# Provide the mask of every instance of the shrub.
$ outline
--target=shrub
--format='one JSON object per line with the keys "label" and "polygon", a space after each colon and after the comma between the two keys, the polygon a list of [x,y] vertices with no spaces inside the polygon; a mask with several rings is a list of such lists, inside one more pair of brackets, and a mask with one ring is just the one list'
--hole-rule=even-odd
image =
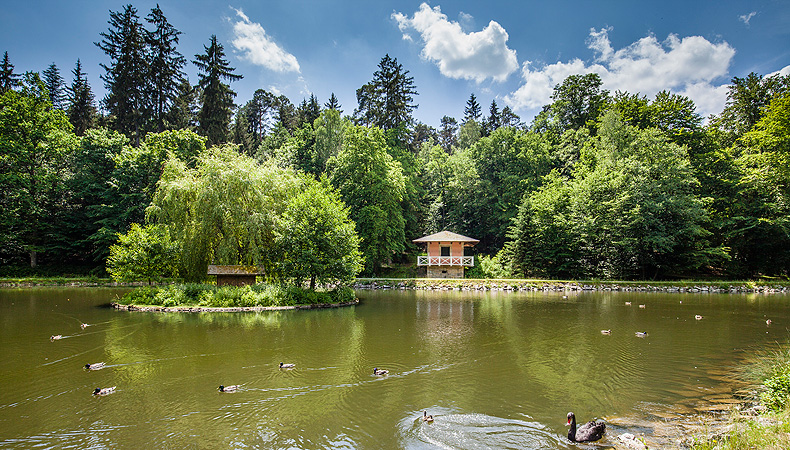
{"label": "shrub", "polygon": [[790,398],[790,366],[784,372],[770,378],[763,383],[765,390],[760,395],[761,402],[767,407],[775,411],[781,411],[786,407]]}

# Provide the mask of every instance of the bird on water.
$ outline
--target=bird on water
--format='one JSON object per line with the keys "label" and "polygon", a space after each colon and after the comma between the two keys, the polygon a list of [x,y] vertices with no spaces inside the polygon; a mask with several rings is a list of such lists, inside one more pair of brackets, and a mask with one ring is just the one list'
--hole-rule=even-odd
{"label": "bird on water", "polygon": [[606,427],[605,423],[601,422],[590,421],[583,425],[577,429],[575,416],[573,412],[569,412],[567,416],[567,426],[571,426],[568,433],[568,439],[572,442],[590,442],[599,440],[603,436]]}

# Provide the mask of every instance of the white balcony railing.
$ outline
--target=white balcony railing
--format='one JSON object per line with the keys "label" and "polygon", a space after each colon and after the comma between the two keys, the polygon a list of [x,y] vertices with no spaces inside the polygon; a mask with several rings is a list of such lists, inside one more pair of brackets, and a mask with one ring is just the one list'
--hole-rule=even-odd
{"label": "white balcony railing", "polygon": [[444,266],[474,266],[474,256],[418,256],[418,266],[431,266],[435,265]]}

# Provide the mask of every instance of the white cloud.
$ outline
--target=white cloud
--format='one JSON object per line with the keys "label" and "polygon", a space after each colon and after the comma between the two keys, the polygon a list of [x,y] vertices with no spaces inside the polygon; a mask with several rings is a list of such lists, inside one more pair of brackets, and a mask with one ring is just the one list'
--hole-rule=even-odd
{"label": "white cloud", "polygon": [[[411,18],[401,13],[393,13],[391,17],[397,21],[400,30],[404,33],[404,39],[410,39],[408,30],[413,30],[419,33],[424,44],[421,54],[423,58],[435,63],[443,75],[452,78],[474,80],[479,83],[488,78],[498,81],[504,81],[507,76],[518,69],[516,51],[507,47],[508,34],[503,27],[493,20],[480,32],[465,33],[459,22],[449,21],[446,15],[442,14],[439,6],[432,8],[423,2]],[[470,17],[461,15],[466,22]]]}
{"label": "white cloud", "polygon": [[231,42],[234,47],[242,53],[242,58],[256,65],[260,65],[277,72],[300,72],[300,66],[295,56],[287,52],[271,39],[260,24],[252,22],[240,9],[234,9],[240,19],[233,24],[234,38]]}
{"label": "white cloud", "polygon": [[790,65],[788,65],[778,71],[771,73],[766,76],[767,77],[776,76],[774,75],[786,76],[790,75]]}
{"label": "white cloud", "polygon": [[738,16],[740,21],[744,22],[748,27],[750,24],[750,20],[757,14],[756,10],[751,12],[747,14]]}
{"label": "white cloud", "polygon": [[726,42],[715,44],[699,36],[679,37],[671,33],[664,42],[659,42],[654,35],[647,36],[619,50],[612,48],[608,35],[610,27],[599,30],[591,29],[587,45],[595,54],[594,63],[588,64],[579,59],[537,67],[528,61],[522,67],[523,85],[504,99],[515,110],[535,109],[549,103],[553,88],[568,76],[574,74],[598,73],[603,83],[603,88],[612,91],[624,91],[652,96],[663,89],[686,95],[694,101],[703,115],[720,112],[726,98],[726,88],[712,85],[713,81],[727,75],[735,50]]}

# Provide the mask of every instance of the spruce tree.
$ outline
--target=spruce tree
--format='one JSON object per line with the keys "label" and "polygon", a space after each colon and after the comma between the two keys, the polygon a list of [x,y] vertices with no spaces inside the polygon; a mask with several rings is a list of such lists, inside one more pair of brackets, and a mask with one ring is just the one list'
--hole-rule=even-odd
{"label": "spruce tree", "polygon": [[325,109],[329,109],[333,110],[338,111],[338,113],[342,115],[343,112],[341,108],[340,110],[341,105],[340,105],[338,100],[334,93],[332,92],[330,96],[329,101],[324,104]]}
{"label": "spruce tree", "polygon": [[179,95],[182,81],[185,76],[182,70],[186,62],[185,58],[176,50],[181,32],[175,29],[167,20],[158,4],[146,17],[146,21],[154,26],[154,30],[145,32],[145,38],[149,53],[148,80],[151,85],[148,102],[152,110],[151,114],[155,129],[159,132],[165,131],[167,124],[166,116]]}
{"label": "spruce tree", "polygon": [[481,106],[477,101],[475,95],[472,93],[466,104],[464,111],[464,118],[463,125],[470,121],[478,122],[481,117]]}
{"label": "spruce tree", "polygon": [[71,86],[67,88],[68,106],[67,114],[70,122],[74,128],[74,133],[81,136],[85,133],[85,131],[93,126],[96,114],[96,110],[94,104],[94,97],[91,91],[88,83],[86,74],[82,70],[80,59],[78,59],[72,72],[74,76]]}
{"label": "spruce tree", "polygon": [[235,68],[231,67],[225,57],[223,46],[217,40],[216,35],[211,35],[209,46],[204,46],[205,54],[196,54],[193,62],[199,70],[199,86],[202,90],[201,95],[202,106],[198,115],[198,132],[207,137],[207,146],[213,146],[227,141],[228,129],[234,105],[233,98],[237,95],[221,80],[236,81],[244,77],[234,73]]}
{"label": "spruce tree", "polygon": [[44,78],[44,82],[49,92],[49,96],[54,109],[65,110],[66,95],[64,85],[64,80],[54,62],[46,69],[42,73]]}
{"label": "spruce tree", "polygon": [[313,122],[317,119],[321,111],[319,103],[314,94],[311,94],[310,100],[303,99],[303,101],[300,105],[297,111],[298,123],[299,127],[306,125],[306,124],[312,126]]}
{"label": "spruce tree", "polygon": [[0,66],[0,94],[12,89],[15,87],[20,86],[20,76],[13,73],[14,65],[10,63],[7,50],[4,54],[3,60]]}
{"label": "spruce tree", "polygon": [[193,130],[197,124],[196,120],[198,109],[198,89],[192,86],[188,78],[184,76],[179,81],[172,104],[171,104],[166,116],[166,128],[178,130],[185,129]]}
{"label": "spruce tree", "polygon": [[150,113],[146,111],[148,93],[150,89],[148,81],[149,70],[146,52],[146,31],[141,24],[135,8],[131,5],[126,5],[121,12],[110,11],[109,30],[101,33],[103,40],[95,44],[110,57],[110,65],[100,64],[107,72],[101,76],[107,90],[103,103],[110,115],[110,121],[112,128],[126,135],[131,139],[134,145],[138,146]]}
{"label": "spruce tree", "polygon": [[486,135],[491,133],[502,126],[502,117],[499,111],[498,106],[495,100],[492,100],[489,110],[489,116],[486,121]]}
{"label": "spruce tree", "polygon": [[358,108],[354,111],[354,116],[358,124],[378,126],[385,130],[395,129],[403,125],[408,125],[412,123],[411,111],[418,107],[413,102],[413,96],[418,94],[412,77],[408,76],[409,71],[404,69],[402,65],[398,63],[396,58],[392,58],[387,54],[380,62],[372,80],[357,90]]}

